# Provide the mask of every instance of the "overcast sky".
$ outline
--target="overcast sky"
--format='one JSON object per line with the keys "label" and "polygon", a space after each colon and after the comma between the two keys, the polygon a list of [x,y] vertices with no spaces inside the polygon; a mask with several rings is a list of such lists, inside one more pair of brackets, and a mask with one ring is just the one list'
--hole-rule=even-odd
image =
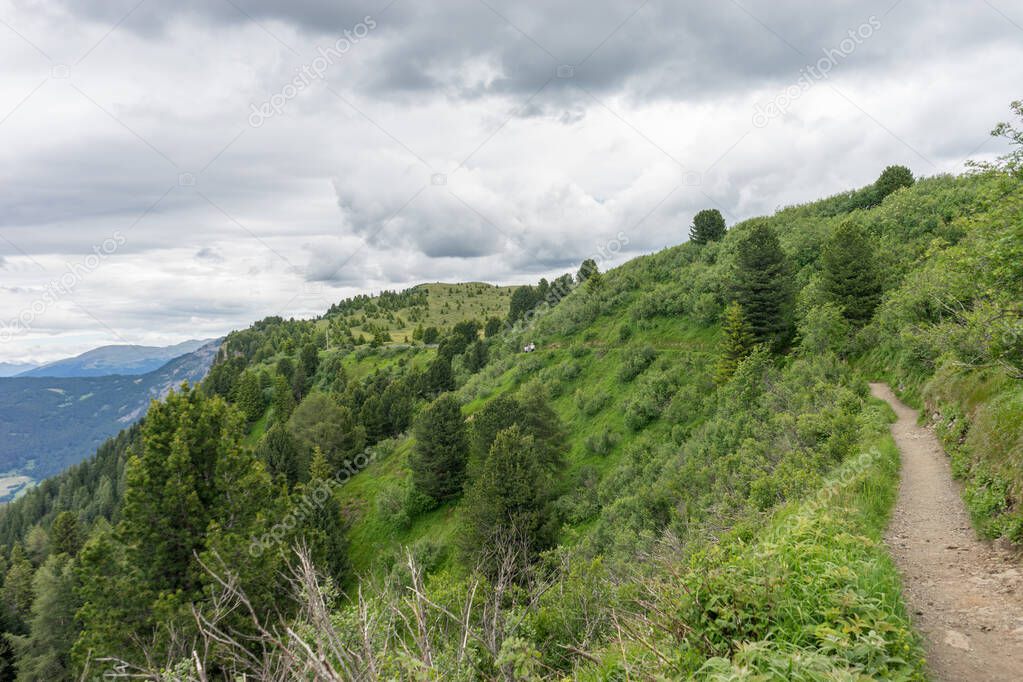
{"label": "overcast sky", "polygon": [[107,343],[161,344],[225,333],[268,315],[309,316],[344,296],[431,281],[534,282],[626,242],[613,262],[683,241],[695,211],[717,206],[729,222],[870,183],[886,164],[907,164],[918,176],[960,171],[966,158],[987,158],[1002,151],[987,133],[1023,92],[1023,4],[1017,0],[837,2],[626,0],[436,0],[188,0],[172,3],[149,0],[0,0],[0,360],[51,359]]}

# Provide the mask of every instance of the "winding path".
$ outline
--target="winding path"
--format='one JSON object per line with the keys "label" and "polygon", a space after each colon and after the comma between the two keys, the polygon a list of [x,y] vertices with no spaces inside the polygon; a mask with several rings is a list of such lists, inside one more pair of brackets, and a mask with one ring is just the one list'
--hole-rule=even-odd
{"label": "winding path", "polygon": [[885,539],[902,576],[905,598],[914,624],[925,638],[929,671],[934,680],[954,682],[1023,681],[1023,570],[1013,556],[977,539],[950,472],[949,462],[933,432],[917,424],[918,413],[901,402],[885,384],[871,384],[871,394],[889,403],[899,417],[891,429],[902,456],[902,473],[896,508]]}

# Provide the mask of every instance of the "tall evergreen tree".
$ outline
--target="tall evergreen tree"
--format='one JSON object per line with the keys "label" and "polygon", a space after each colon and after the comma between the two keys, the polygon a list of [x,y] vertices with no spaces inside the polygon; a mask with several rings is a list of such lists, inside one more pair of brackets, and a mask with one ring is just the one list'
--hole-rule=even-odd
{"label": "tall evergreen tree", "polygon": [[703,209],[694,216],[693,223],[690,229],[689,237],[690,241],[699,244],[705,244],[712,241],[717,241],[724,237],[726,230],[726,222],[718,209]]}
{"label": "tall evergreen tree", "polygon": [[76,581],[73,562],[67,554],[54,554],[38,570],[33,581],[34,598],[29,619],[29,635],[15,639],[15,648],[18,654],[18,681],[54,680],[69,680],[75,678],[72,667],[71,649],[79,633],[79,627],[74,617],[80,605],[80,600],[75,590]]}
{"label": "tall evergreen tree", "polygon": [[56,516],[52,525],[50,535],[50,542],[52,553],[57,554],[63,553],[73,557],[77,554],[81,547],[82,539],[77,517],[73,512],[63,511]]}
{"label": "tall evergreen tree", "polygon": [[301,536],[295,539],[307,547],[316,566],[338,584],[344,580],[350,568],[348,552],[347,525],[337,499],[334,494],[333,470],[322,450],[315,448],[310,468],[309,482],[298,486],[293,497],[294,516],[303,520],[296,532]]}
{"label": "tall evergreen tree", "polygon": [[717,364],[715,378],[718,383],[725,383],[730,379],[738,365],[752,350],[755,342],[751,328],[745,317],[742,308],[737,302],[733,302],[724,311],[722,322],[722,329],[723,337],[720,354]]}
{"label": "tall evergreen tree", "polygon": [[516,425],[499,432],[487,457],[467,488],[464,504],[465,516],[462,546],[471,561],[478,563],[487,574],[494,575],[504,562],[504,552],[515,551],[520,565],[530,562],[553,542],[552,486],[550,473],[544,466],[536,450],[534,439]]}
{"label": "tall evergreen tree", "polygon": [[34,568],[21,544],[16,544],[12,549],[7,572],[4,578],[2,595],[5,608],[15,621],[14,625],[19,631],[23,629],[29,616],[33,598],[33,588],[32,581],[34,573]]}
{"label": "tall evergreen tree", "polygon": [[754,225],[738,245],[737,264],[734,286],[735,298],[740,305],[750,325],[754,338],[758,342],[768,343],[777,348],[783,346],[790,340],[792,325],[793,286],[789,263],[773,230],[765,224]]}
{"label": "tall evergreen tree", "polygon": [[265,465],[268,471],[275,481],[283,482],[290,488],[304,478],[304,473],[307,468],[307,455],[304,449],[297,440],[283,424],[275,423],[263,436],[256,448],[255,454]]}
{"label": "tall evergreen tree", "polygon": [[871,238],[865,229],[848,220],[840,225],[825,245],[822,256],[823,264],[823,288],[832,300],[842,309],[844,317],[852,324],[862,326],[869,322],[880,301],[881,291],[880,275]]}
{"label": "tall evergreen tree", "polygon": [[249,551],[251,538],[264,534],[263,520],[279,509],[269,475],[241,443],[244,432],[241,414],[218,397],[209,398],[187,386],[151,407],[142,430],[142,447],[128,460],[122,518],[113,537],[101,537],[81,551],[84,630],[75,648],[79,655],[117,655],[136,661],[141,654],[137,646],[148,639],[156,649],[170,645],[176,635],[193,631],[192,605],[217,588],[202,564],[223,570],[228,566],[260,612],[273,602],[279,553],[266,552],[255,558]]}
{"label": "tall evergreen tree", "polygon": [[281,423],[287,422],[295,408],[296,402],[289,381],[285,375],[280,373],[275,373],[273,378],[271,391],[272,395],[271,404],[273,410],[272,417],[274,422]]}
{"label": "tall evergreen tree", "polygon": [[465,423],[458,400],[452,394],[443,394],[423,410],[415,425],[416,446],[410,461],[415,488],[439,504],[453,498],[461,493],[465,475],[468,446]]}
{"label": "tall evergreen tree", "polygon": [[255,371],[246,371],[241,376],[236,385],[234,399],[236,404],[245,416],[248,422],[254,422],[261,418],[266,407],[266,401],[259,377]]}
{"label": "tall evergreen tree", "polygon": [[490,338],[496,335],[501,331],[503,324],[499,318],[495,317],[490,317],[487,321],[484,328],[484,334],[486,338]]}

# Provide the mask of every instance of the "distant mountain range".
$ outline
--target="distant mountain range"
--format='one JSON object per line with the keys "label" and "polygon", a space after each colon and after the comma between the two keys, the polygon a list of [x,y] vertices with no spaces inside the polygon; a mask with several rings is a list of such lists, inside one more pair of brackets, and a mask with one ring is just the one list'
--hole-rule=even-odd
{"label": "distant mountain range", "polygon": [[134,345],[111,345],[99,347],[77,356],[37,366],[28,365],[22,372],[3,375],[0,376],[45,377],[96,377],[114,375],[136,376],[146,374],[162,367],[171,360],[192,352],[213,341],[212,339],[186,341],[172,346],[161,347]]}
{"label": "distant mountain range", "polygon": [[[71,376],[55,377],[30,375],[0,378],[0,471],[22,473],[37,480],[54,474],[86,458],[104,441],[143,416],[152,400],[162,397],[185,381],[195,383],[205,377],[215,358],[221,339],[205,342],[190,342],[174,348],[193,346],[190,350],[146,374],[129,375],[126,368],[143,366],[152,360],[144,359],[144,353],[132,351],[120,356],[122,364],[117,365],[118,348],[139,349],[131,346],[101,348],[73,359],[91,358],[77,365],[79,371],[90,371],[101,364],[106,367],[119,367],[122,373],[106,376]],[[66,363],[61,371],[75,371],[76,365]]]}
{"label": "distant mountain range", "polygon": [[0,377],[8,377],[15,376],[38,367],[39,365],[31,363],[16,363],[0,362]]}

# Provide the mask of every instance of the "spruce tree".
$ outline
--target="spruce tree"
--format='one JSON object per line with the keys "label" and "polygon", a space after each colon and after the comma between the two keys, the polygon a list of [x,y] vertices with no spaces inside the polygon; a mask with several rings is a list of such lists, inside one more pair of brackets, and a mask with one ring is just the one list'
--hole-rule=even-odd
{"label": "spruce tree", "polygon": [[841,308],[846,319],[855,326],[862,326],[869,322],[880,301],[881,295],[880,277],[871,238],[866,230],[850,221],[841,224],[825,245],[823,252],[823,288],[833,302]]}
{"label": "spruce tree", "polygon": [[454,498],[461,493],[465,475],[468,446],[465,423],[458,400],[452,394],[443,394],[423,410],[415,425],[416,446],[410,461],[414,485],[418,490],[438,504]]}
{"label": "spruce tree", "polygon": [[716,209],[703,209],[694,216],[693,223],[690,229],[689,238],[692,243],[702,244],[720,240],[726,234],[726,223],[721,213]]}
{"label": "spruce tree", "polygon": [[740,305],[750,325],[754,338],[758,342],[771,344],[776,349],[782,347],[789,341],[791,333],[791,312],[793,296],[793,286],[788,261],[773,230],[764,224],[754,225],[738,245],[734,288],[735,298]]}
{"label": "spruce tree", "polygon": [[715,378],[718,384],[727,382],[734,373],[739,363],[752,351],[754,344],[753,334],[741,307],[737,302],[733,302],[724,311],[722,323],[722,330],[723,338],[721,346],[721,351],[717,364]]}

